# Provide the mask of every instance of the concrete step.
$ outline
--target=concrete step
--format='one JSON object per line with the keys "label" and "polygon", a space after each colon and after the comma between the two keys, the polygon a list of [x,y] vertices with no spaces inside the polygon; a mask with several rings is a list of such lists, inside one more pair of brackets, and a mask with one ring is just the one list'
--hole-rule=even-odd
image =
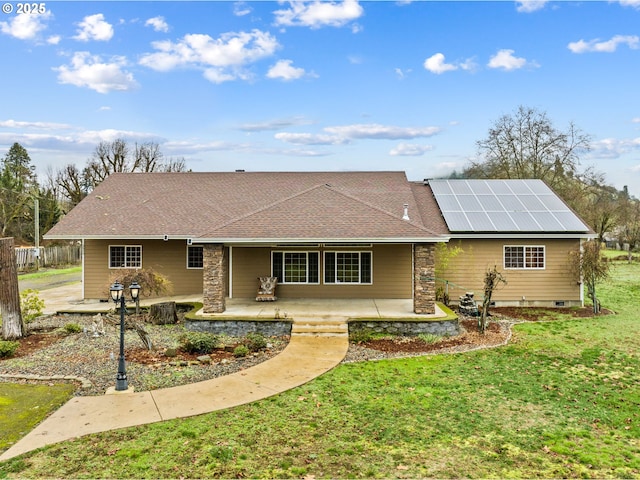
{"label": "concrete step", "polygon": [[305,319],[303,320],[294,322],[292,326],[292,335],[307,335],[330,336],[339,336],[348,335],[348,327],[346,323],[342,321],[330,321],[322,319]]}

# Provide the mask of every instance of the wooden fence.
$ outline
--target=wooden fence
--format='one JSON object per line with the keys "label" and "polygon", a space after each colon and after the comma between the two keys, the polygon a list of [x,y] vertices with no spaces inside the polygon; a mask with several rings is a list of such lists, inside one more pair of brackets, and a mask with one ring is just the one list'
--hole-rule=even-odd
{"label": "wooden fence", "polygon": [[[71,246],[63,246],[39,247],[39,267],[57,267],[67,265],[78,265],[82,263],[82,249],[80,245],[75,245]],[[19,271],[22,271],[34,269],[36,265],[36,248],[32,247],[18,247],[14,250],[16,251],[17,267]]]}

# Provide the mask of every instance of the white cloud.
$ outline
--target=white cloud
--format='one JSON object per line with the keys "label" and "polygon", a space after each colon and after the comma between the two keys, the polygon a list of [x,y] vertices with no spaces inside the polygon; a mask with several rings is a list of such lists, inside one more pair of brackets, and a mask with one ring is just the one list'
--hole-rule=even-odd
{"label": "white cloud", "polygon": [[11,119],[9,119],[4,121],[0,121],[0,127],[11,128],[33,129],[52,130],[64,129],[68,129],[73,128],[69,125],[65,124],[49,122],[34,122],[18,121]]}
{"label": "white cloud", "polygon": [[53,70],[58,71],[58,79],[61,84],[71,84],[80,87],[86,87],[104,94],[113,91],[127,91],[137,87],[137,83],[134,78],[132,73],[122,70],[126,65],[126,60],[122,57],[114,57],[108,62],[103,62],[99,56],[92,55],[88,52],[76,52],[71,61],[71,65],[63,65]]}
{"label": "white cloud", "polygon": [[160,32],[165,32],[165,33],[169,31],[169,26],[161,15],[156,17],[150,18],[145,22],[145,26],[151,26],[155,31]]}
{"label": "white cloud", "polygon": [[305,125],[313,123],[303,117],[294,117],[287,119],[277,119],[264,122],[240,125],[238,128],[243,131],[248,132],[255,132],[279,130],[283,128],[294,126]]}
{"label": "white cloud", "polygon": [[422,145],[414,144],[400,143],[394,148],[390,150],[389,154],[392,156],[422,156],[426,152],[433,150],[433,146],[429,145]]}
{"label": "white cloud", "polygon": [[609,40],[603,41],[596,39],[588,41],[580,40],[576,42],[572,42],[568,44],[568,48],[574,53],[597,52],[603,52],[608,53],[615,52],[618,46],[625,44],[632,49],[636,49],[640,48],[640,37],[627,35],[616,35]]}
{"label": "white cloud", "polygon": [[543,9],[546,4],[549,0],[516,0],[517,7],[517,11],[523,13],[529,13]]}
{"label": "white cloud", "polygon": [[490,58],[488,65],[489,68],[502,69],[508,71],[519,69],[528,65],[537,66],[535,63],[530,63],[524,58],[514,56],[514,50],[508,49],[502,49]]}
{"label": "white cloud", "polygon": [[352,125],[327,127],[323,130],[330,133],[346,138],[353,139],[404,139],[426,137],[432,136],[440,132],[440,127],[406,127],[388,126],[377,124],[356,124]]}
{"label": "white cloud", "polygon": [[445,56],[441,53],[436,53],[430,57],[425,60],[424,64],[424,68],[429,71],[436,74],[441,74],[445,72],[450,71],[456,70],[459,68],[455,65],[445,63]]}
{"label": "white cloud", "polygon": [[337,145],[350,143],[348,139],[337,135],[320,135],[305,133],[288,133],[282,132],[274,135],[274,138],[288,143],[300,145]]}
{"label": "white cloud", "polygon": [[302,68],[292,67],[292,60],[280,60],[270,68],[266,76],[273,79],[280,79],[286,81],[296,80],[305,76],[306,71]]}
{"label": "white cloud", "polygon": [[[362,7],[357,0],[345,0],[341,2],[315,0],[310,2],[300,1],[289,1],[289,8],[275,11],[275,24],[282,26],[306,26],[312,28],[319,28],[327,26],[338,27],[342,27],[359,18],[363,15],[364,11]],[[357,32],[360,28],[355,26]]]}
{"label": "white cloud", "polygon": [[249,32],[228,32],[216,39],[204,34],[188,34],[176,42],[168,41],[153,42],[152,46],[158,51],[143,55],[140,60],[140,64],[158,71],[169,71],[176,68],[189,67],[202,70],[205,78],[215,83],[239,79],[248,79],[250,75],[242,71],[240,67],[272,55],[279,46],[278,42],[271,34],[257,30]]}
{"label": "white cloud", "polygon": [[632,7],[638,9],[640,9],[640,0],[619,0],[619,3],[623,6],[627,6]]}
{"label": "white cloud", "polygon": [[99,41],[108,41],[113,37],[114,31],[112,25],[105,21],[103,14],[96,14],[87,16],[80,22],[78,24],[77,34],[72,38],[79,41],[87,42],[92,40]]}
{"label": "white cloud", "polygon": [[640,117],[636,117],[631,120],[633,124],[634,123],[640,123]]}
{"label": "white cloud", "polygon": [[244,16],[250,14],[253,10],[253,8],[243,1],[239,1],[234,3],[233,13],[237,16]]}
{"label": "white cloud", "polygon": [[621,139],[609,138],[593,142],[591,145],[591,151],[586,155],[590,158],[616,158],[633,151],[640,151],[640,137],[633,139]]}
{"label": "white cloud", "polygon": [[53,35],[49,37],[46,40],[48,44],[53,45],[58,45],[61,40],[61,36],[59,35]]}
{"label": "white cloud", "polygon": [[471,71],[475,70],[477,67],[472,57],[461,62],[451,63],[446,63],[444,54],[440,53],[436,53],[425,60],[423,65],[425,69],[435,74],[439,74],[460,69],[462,70]]}
{"label": "white cloud", "polygon": [[7,22],[0,22],[0,31],[5,34],[21,40],[31,40],[36,39],[39,33],[47,28],[45,22],[51,18],[51,12],[47,10],[44,14],[22,14],[16,15]]}

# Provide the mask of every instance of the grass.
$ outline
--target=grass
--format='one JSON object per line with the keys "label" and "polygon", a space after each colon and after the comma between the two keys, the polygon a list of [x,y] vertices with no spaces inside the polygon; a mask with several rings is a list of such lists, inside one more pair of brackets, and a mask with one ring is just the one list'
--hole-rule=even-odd
{"label": "grass", "polygon": [[19,276],[20,280],[34,280],[46,278],[59,275],[71,274],[78,273],[82,272],[82,266],[76,266],[74,267],[65,268],[59,269],[54,269],[42,270],[37,272],[21,274]]}
{"label": "grass", "polygon": [[414,478],[418,477],[557,478],[640,478],[640,324],[636,307],[640,304],[640,265],[615,262],[612,279],[599,290],[604,306],[615,310],[617,314],[587,319],[559,318],[551,322],[516,325],[512,342],[505,347],[456,355],[440,355],[376,362],[344,364],[306,385],[256,403],[201,416],[99,434],[55,445],[0,464],[0,477],[116,478],[237,477],[266,478]]}
{"label": "grass", "polygon": [[49,412],[55,410],[69,399],[73,394],[75,386],[69,384],[39,385],[28,385],[22,384],[0,383],[0,430],[2,434],[0,438],[0,452],[5,450],[31,430],[47,416]]}

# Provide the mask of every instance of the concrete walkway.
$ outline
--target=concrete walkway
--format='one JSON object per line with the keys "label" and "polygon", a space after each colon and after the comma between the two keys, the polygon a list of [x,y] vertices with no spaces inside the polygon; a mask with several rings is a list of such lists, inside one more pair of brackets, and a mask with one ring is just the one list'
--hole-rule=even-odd
{"label": "concrete walkway", "polygon": [[[333,368],[343,360],[348,348],[348,336],[343,334],[331,335],[316,335],[301,334],[292,336],[289,344],[282,353],[271,359],[249,369],[226,376],[183,386],[136,393],[119,393],[97,397],[74,397],[0,456],[0,462],[21,454],[44,446],[89,434],[172,419],[197,415],[257,401],[304,384]],[[332,319],[338,321],[347,319]]]}
{"label": "concrete walkway", "polygon": [[[43,446],[94,433],[207,413],[257,401],[304,384],[330,370],[342,361],[348,350],[347,318],[427,318],[412,313],[412,300],[367,299],[356,300],[320,299],[279,299],[277,304],[228,299],[226,312],[220,316],[256,318],[273,318],[275,305],[283,313],[287,312],[293,323],[290,343],[279,355],[252,368],[226,376],[188,385],[151,391],[119,393],[97,397],[74,397],[0,456],[2,461]],[[45,302],[45,313],[52,314],[60,311],[97,312],[113,309],[113,304],[102,302],[83,302],[80,282],[43,291],[39,295]],[[201,301],[201,297],[186,297],[170,297],[178,302]],[[157,298],[143,301],[143,305],[165,300]],[[437,308],[434,318],[447,316]],[[135,387],[135,379],[130,379],[131,385]]]}

